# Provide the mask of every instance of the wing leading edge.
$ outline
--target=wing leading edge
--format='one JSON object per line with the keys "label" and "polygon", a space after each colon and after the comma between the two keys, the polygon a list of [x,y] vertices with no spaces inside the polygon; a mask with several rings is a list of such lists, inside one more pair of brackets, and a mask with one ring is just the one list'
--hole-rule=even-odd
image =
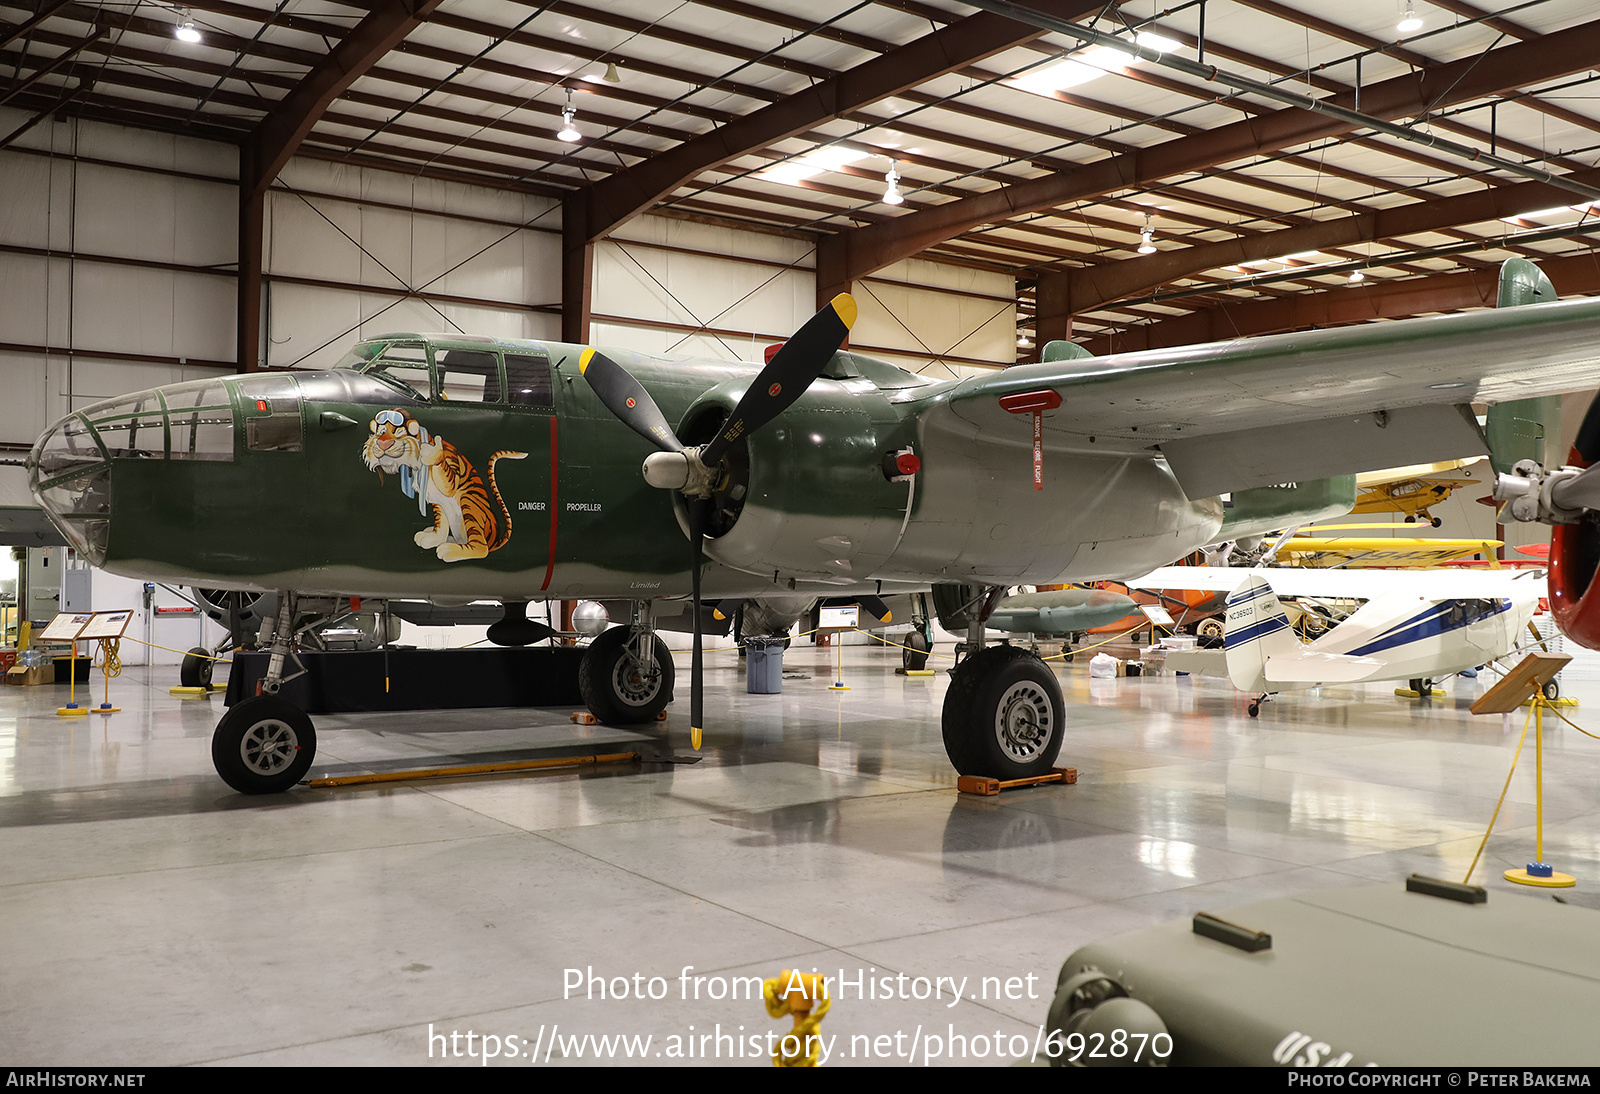
{"label": "wing leading edge", "polygon": [[1271,336],[1167,350],[1016,366],[990,376],[968,379],[943,393],[951,411],[992,435],[1005,436],[1032,426],[999,406],[999,397],[1052,389],[1063,398],[1060,406],[1044,415],[1044,440],[1048,446],[1089,451],[1153,451],[1163,454],[1188,495],[1196,498],[1257,486],[1486,453],[1487,447],[1469,406],[1580,390],[1600,384],[1600,298],[1575,300]]}

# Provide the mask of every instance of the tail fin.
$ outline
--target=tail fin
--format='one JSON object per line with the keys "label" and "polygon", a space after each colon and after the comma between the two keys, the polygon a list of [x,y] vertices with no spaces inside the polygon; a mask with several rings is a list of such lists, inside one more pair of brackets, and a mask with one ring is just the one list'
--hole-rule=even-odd
{"label": "tail fin", "polygon": [[1294,634],[1283,606],[1268,583],[1259,576],[1252,576],[1227,598],[1225,630],[1225,653],[1229,676],[1235,687],[1245,691],[1269,691],[1266,683],[1265,664],[1268,657],[1291,657],[1300,652],[1303,644]]}

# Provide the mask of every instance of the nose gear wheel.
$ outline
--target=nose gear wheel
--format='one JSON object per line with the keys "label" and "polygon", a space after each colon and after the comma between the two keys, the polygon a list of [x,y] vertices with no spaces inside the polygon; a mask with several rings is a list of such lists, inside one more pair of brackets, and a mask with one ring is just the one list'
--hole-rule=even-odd
{"label": "nose gear wheel", "polygon": [[299,746],[295,731],[283,721],[265,720],[254,724],[245,732],[240,744],[241,759],[247,769],[260,776],[271,777],[286,769],[294,759]]}
{"label": "nose gear wheel", "polygon": [[212,739],[212,759],[218,774],[234,789],[247,794],[275,793],[287,790],[306,777],[316,752],[316,735],[310,718],[297,706],[276,696],[262,695],[243,700],[230,707],[217,726]]}

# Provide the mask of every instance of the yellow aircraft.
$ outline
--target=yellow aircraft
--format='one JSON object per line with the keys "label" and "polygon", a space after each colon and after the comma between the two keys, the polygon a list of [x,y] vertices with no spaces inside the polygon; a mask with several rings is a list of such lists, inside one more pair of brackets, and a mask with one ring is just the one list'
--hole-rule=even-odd
{"label": "yellow aircraft", "polygon": [[1374,472],[1358,475],[1356,483],[1358,495],[1351,515],[1396,512],[1404,514],[1406,524],[1426,520],[1435,527],[1441,526],[1442,520],[1430,513],[1430,507],[1448,499],[1454,490],[1480,484],[1479,480],[1469,477],[1434,477],[1464,468],[1469,461],[1449,461]]}
{"label": "yellow aircraft", "polygon": [[[1290,537],[1275,552],[1277,557],[1294,566],[1310,567],[1371,568],[1422,568],[1465,559],[1482,553],[1490,562],[1490,568],[1498,568],[1495,551],[1503,545],[1502,541],[1479,539],[1459,539],[1317,536],[1307,534]],[[1328,532],[1393,529],[1392,523],[1325,525],[1307,531]]]}

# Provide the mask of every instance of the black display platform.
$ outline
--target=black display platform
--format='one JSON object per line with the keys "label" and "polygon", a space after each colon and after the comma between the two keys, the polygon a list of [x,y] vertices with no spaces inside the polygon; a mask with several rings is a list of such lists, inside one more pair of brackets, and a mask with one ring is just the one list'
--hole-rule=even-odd
{"label": "black display platform", "polygon": [[[300,653],[307,674],[285,682],[278,695],[310,714],[492,707],[583,705],[578,683],[579,664],[586,650],[573,647],[506,648],[488,647],[450,650],[393,649],[388,651]],[[262,651],[235,654],[226,691],[227,705],[256,694],[256,684],[265,674],[270,654]],[[285,666],[285,676],[297,671],[291,659]]]}

